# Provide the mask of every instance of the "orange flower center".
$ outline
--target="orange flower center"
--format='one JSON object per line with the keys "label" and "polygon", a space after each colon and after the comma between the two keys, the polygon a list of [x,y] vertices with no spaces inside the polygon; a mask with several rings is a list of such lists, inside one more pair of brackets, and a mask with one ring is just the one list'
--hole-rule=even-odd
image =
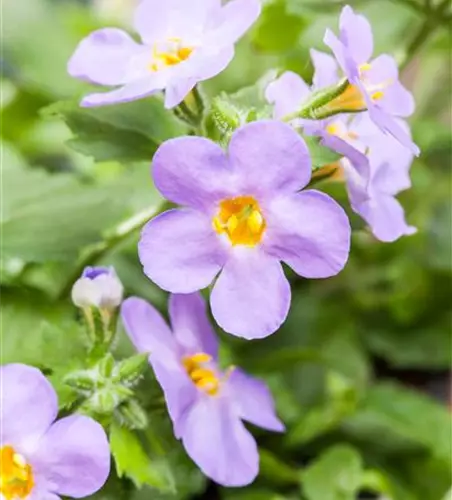
{"label": "orange flower center", "polygon": [[[166,67],[176,65],[188,59],[192,53],[194,49],[190,47],[183,46],[181,39],[176,37],[169,38],[162,44],[157,43],[153,45],[152,60],[149,67],[152,71],[158,71]],[[159,49],[159,45],[163,45],[163,49]]]}
{"label": "orange flower center", "polygon": [[25,499],[30,493],[34,485],[33,475],[31,466],[27,463],[24,457],[16,452],[11,446],[5,446],[0,449],[0,494],[7,500]]}
{"label": "orange flower center", "polygon": [[215,371],[205,365],[212,360],[211,356],[205,353],[198,353],[194,355],[185,357],[183,360],[184,367],[188,375],[197,388],[200,389],[210,395],[215,395],[219,391],[220,381]]}
{"label": "orange flower center", "polygon": [[261,240],[266,228],[266,224],[260,207],[256,199],[251,196],[241,196],[220,201],[219,210],[217,214],[213,219],[213,227],[218,234],[226,234],[232,245],[243,245],[252,247],[258,244]]}
{"label": "orange flower center", "polygon": [[[349,84],[344,92],[327,104],[327,108],[331,110],[354,111],[362,111],[366,109],[366,104],[360,89],[357,86]],[[384,96],[384,90],[393,82],[389,80],[378,84],[370,84],[366,74],[371,68],[371,64],[367,63],[359,66],[360,75],[360,79],[364,84],[366,88],[369,92],[373,101],[381,100]]]}

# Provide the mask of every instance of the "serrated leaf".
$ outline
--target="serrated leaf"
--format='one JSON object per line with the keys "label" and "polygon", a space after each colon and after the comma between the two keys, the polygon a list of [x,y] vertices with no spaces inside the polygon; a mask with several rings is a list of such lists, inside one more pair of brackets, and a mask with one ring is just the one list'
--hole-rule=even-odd
{"label": "serrated leaf", "polygon": [[165,490],[172,489],[171,479],[168,475],[168,470],[157,463],[153,464],[150,458],[145,451],[136,433],[114,422],[111,427],[110,434],[110,445],[112,454],[115,460],[117,474],[120,477],[127,476],[139,488],[143,485],[148,485],[161,490]]}
{"label": "serrated leaf", "polygon": [[75,136],[69,141],[69,145],[78,152],[91,156],[98,161],[112,160],[125,162],[142,161],[151,161],[153,155],[160,144],[170,138],[186,134],[188,130],[187,126],[177,119],[172,112],[165,109],[161,100],[155,97],[118,105],[99,108],[81,108],[78,101],[64,101],[53,104],[43,110],[43,115],[49,118],[60,118],[64,120]]}
{"label": "serrated leaf", "polygon": [[360,454],[353,447],[346,445],[336,445],[325,452],[321,455],[307,468],[302,473],[302,489],[307,500],[355,500],[361,484],[362,470],[362,460]]}

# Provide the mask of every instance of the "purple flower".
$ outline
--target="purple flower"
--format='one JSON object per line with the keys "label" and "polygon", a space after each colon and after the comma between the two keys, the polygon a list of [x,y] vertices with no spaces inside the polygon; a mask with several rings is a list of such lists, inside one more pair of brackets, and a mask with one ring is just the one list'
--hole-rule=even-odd
{"label": "purple flower", "polygon": [[[404,235],[414,234],[417,230],[406,223],[403,208],[394,196],[411,186],[409,171],[413,158],[413,154],[392,137],[382,133],[366,113],[358,116],[349,124],[347,132],[348,140],[354,141],[354,146],[366,150],[369,158],[370,176],[364,179],[351,163],[346,160],[342,161],[346,177],[349,196],[352,208],[357,213],[368,223],[372,232],[377,239],[387,242],[392,242]],[[409,136],[409,128],[407,124],[399,119],[396,124]]]}
{"label": "purple flower", "polygon": [[215,280],[210,299],[213,315],[223,330],[247,338],[262,338],[276,331],[286,318],[290,306],[291,288],[284,275],[280,261],[286,262],[297,274],[307,278],[325,278],[337,274],[344,266],[348,258],[350,243],[349,221],[341,207],[327,195],[314,190],[297,192],[309,183],[311,176],[311,164],[308,150],[303,140],[289,125],[275,121],[258,121],[246,125],[233,133],[227,154],[216,144],[207,139],[198,137],[182,137],[166,141],[154,155],[153,174],[155,185],[167,199],[185,207],[167,211],[150,221],[144,228],[139,245],[139,255],[146,275],[163,289],[176,293],[189,293],[206,287]]}
{"label": "purple flower", "polygon": [[[311,58],[315,69],[312,86],[310,88],[299,75],[290,71],[284,73],[276,80],[268,85],[266,92],[266,100],[274,106],[273,111],[273,117],[279,120],[296,112],[308,98],[312,92],[336,83],[338,79],[338,66],[334,58],[328,54],[311,49]],[[323,144],[327,147],[348,158],[353,165],[359,172],[362,178],[369,178],[369,167],[367,157],[344,138],[343,134],[339,133],[343,127],[339,125],[348,120],[347,115],[337,115],[330,118],[321,120],[295,119],[290,123],[295,127],[301,127],[306,135],[311,135],[320,137]]]}
{"label": "purple flower", "polygon": [[95,307],[103,309],[113,309],[119,306],[122,300],[123,294],[123,287],[121,282],[117,276],[113,267],[86,267],[83,272],[81,277],[74,283],[72,290],[72,300],[75,305],[82,308],[89,307]]}
{"label": "purple flower", "polygon": [[345,6],[341,12],[340,21],[340,34],[338,39],[330,30],[326,31],[324,41],[331,49],[350,84],[347,90],[329,105],[332,110],[346,108],[351,111],[357,111],[368,108],[370,117],[381,130],[394,136],[398,141],[418,156],[419,150],[393,116],[406,117],[412,114],[414,110],[414,101],[412,96],[398,80],[398,70],[395,60],[387,54],[383,54],[370,61],[373,51],[373,38],[371,26],[366,18],[361,15],[356,15],[350,6]]}
{"label": "purple flower", "polygon": [[171,108],[179,104],[198,82],[211,78],[225,69],[234,56],[234,44],[248,29],[258,17],[261,9],[259,0],[233,0],[223,7],[220,0],[143,0],[136,9],[134,26],[143,41],[139,44],[123,31],[115,28],[102,29],[92,33],[80,43],[68,64],[68,70],[71,76],[100,85],[118,87],[111,92],[91,94],[83,99],[81,105],[88,107],[133,101],[166,89],[165,106]]}
{"label": "purple flower", "polygon": [[132,297],[123,302],[121,314],[127,332],[138,351],[151,353],[149,359],[158,381],[162,386],[176,437],[181,440],[188,454],[206,475],[224,486],[243,486],[252,482],[258,474],[259,458],[256,442],[244,425],[242,420],[272,431],[284,431],[284,426],[276,415],[273,400],[267,387],[262,381],[248,376],[234,366],[222,373],[218,366],[218,345],[216,337],[207,317],[206,306],[199,293],[182,295],[170,295],[169,309],[172,331],[157,311],[143,299]]}
{"label": "purple flower", "polygon": [[58,411],[57,396],[51,385],[39,370],[22,364],[8,364],[0,368],[1,388],[0,467],[0,496],[6,500],[25,498],[32,500],[59,500],[61,496],[80,498],[93,494],[103,486],[107,479],[110,469],[110,451],[106,435],[101,425],[90,418],[79,415],[70,416],[55,422]]}

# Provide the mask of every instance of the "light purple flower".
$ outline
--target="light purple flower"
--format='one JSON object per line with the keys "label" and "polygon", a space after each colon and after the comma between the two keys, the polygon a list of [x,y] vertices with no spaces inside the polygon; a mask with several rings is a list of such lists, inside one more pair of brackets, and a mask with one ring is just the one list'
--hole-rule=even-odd
{"label": "light purple flower", "polygon": [[[314,91],[332,85],[338,81],[338,65],[333,57],[325,53],[311,49],[311,58],[315,69],[312,87],[308,85],[299,75],[290,71],[284,73],[276,80],[270,83],[266,90],[266,100],[273,105],[273,118],[280,120],[296,112]],[[337,115],[330,118],[320,120],[296,119],[290,123],[295,127],[301,127],[306,135],[320,136],[322,144],[347,158],[359,172],[362,178],[368,179],[370,174],[367,157],[350,143],[350,141],[346,141],[341,133],[342,126],[348,119],[347,115]]]}
{"label": "light purple flower", "polygon": [[123,294],[123,286],[116,273],[113,267],[86,267],[83,272],[80,278],[74,283],[71,294],[73,303],[77,306],[82,308],[89,307],[95,307],[103,309],[113,309],[119,306],[122,300]]}
{"label": "light purple flower", "polygon": [[251,377],[234,367],[222,372],[218,365],[218,342],[207,317],[206,304],[198,292],[184,295],[171,295],[169,301],[170,329],[155,308],[140,298],[130,298],[123,302],[121,314],[127,332],[138,351],[151,353],[149,359],[158,381],[162,386],[176,437],[181,440],[188,454],[206,476],[225,486],[243,486],[252,482],[259,472],[259,456],[255,440],[243,424],[242,420],[272,431],[284,431],[284,426],[276,415],[272,397],[266,385],[261,381]]}
{"label": "light purple flower", "polygon": [[167,199],[184,207],[167,211],[150,221],[143,230],[139,246],[139,255],[146,275],[163,289],[176,293],[188,293],[205,288],[215,280],[210,299],[214,318],[225,331],[246,338],[262,338],[276,331],[286,318],[290,305],[291,291],[280,262],[285,262],[298,274],[307,278],[327,278],[340,272],[348,259],[350,243],[350,225],[343,210],[331,197],[314,190],[298,192],[310,182],[311,164],[307,147],[302,138],[287,124],[264,120],[245,125],[233,134],[227,155],[218,145],[207,139],[198,137],[182,137],[166,141],[154,155],[153,174],[155,185]]}
{"label": "light purple flower", "polygon": [[101,29],[92,33],[80,43],[68,64],[68,70],[71,76],[100,85],[118,87],[111,92],[91,94],[83,99],[81,105],[88,107],[125,102],[145,97],[166,89],[165,106],[171,108],[179,104],[198,82],[211,78],[225,69],[234,56],[234,43],[243,35],[259,16],[261,7],[259,0],[233,0],[223,7],[220,0],[142,0],[136,9],[134,25],[143,42],[138,43],[122,30],[114,28]]}
{"label": "light purple flower", "polygon": [[373,51],[373,36],[371,27],[368,21],[364,16],[355,14],[351,6],[345,6],[341,12],[340,21],[340,33],[339,38],[328,29],[325,35],[324,41],[331,49],[350,84],[347,91],[330,104],[331,109],[346,107],[351,110],[368,109],[371,118],[379,128],[395,137],[398,141],[418,156],[420,150],[393,117],[406,117],[412,114],[414,110],[414,101],[412,95],[399,81],[397,64],[391,56],[383,54],[370,61]]}
{"label": "light purple flower", "polygon": [[1,398],[0,454],[1,462],[0,468],[1,474],[0,493],[2,498],[25,498],[29,500],[59,500],[61,496],[80,498],[88,496],[99,490],[106,482],[110,469],[110,457],[109,444],[105,433],[100,424],[85,416],[75,415],[55,421],[58,411],[57,396],[51,385],[39,370],[23,364],[9,364],[0,367]]}
{"label": "light purple flower", "polygon": [[[413,154],[392,137],[382,133],[371,119],[367,113],[355,117],[348,126],[346,137],[353,142],[355,147],[367,152],[369,158],[370,176],[364,179],[352,164],[346,160],[342,161],[346,177],[349,196],[352,208],[357,213],[368,223],[372,232],[377,239],[387,242],[392,242],[404,235],[414,234],[417,230],[406,223],[403,208],[394,196],[400,192],[407,189],[411,186],[409,171],[413,158]],[[410,134],[408,125],[398,118],[397,124],[408,135]]]}

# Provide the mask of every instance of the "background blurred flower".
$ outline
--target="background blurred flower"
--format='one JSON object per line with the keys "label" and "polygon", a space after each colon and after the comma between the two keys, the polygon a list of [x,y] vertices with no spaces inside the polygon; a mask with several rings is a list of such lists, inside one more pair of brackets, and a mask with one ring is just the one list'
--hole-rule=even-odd
{"label": "background blurred flower", "polygon": [[268,389],[264,383],[247,375],[233,366],[223,373],[218,366],[218,342],[208,319],[205,302],[198,293],[182,295],[170,295],[169,308],[172,332],[154,307],[143,300],[135,297],[127,299],[122,306],[122,318],[127,332],[138,351],[151,353],[149,359],[158,380],[164,391],[168,408],[173,424],[176,437],[181,440],[189,455],[207,476],[226,486],[243,486],[252,482],[258,474],[259,456],[255,441],[243,424],[242,419],[271,431],[284,431],[284,426],[275,413],[273,400]]}
{"label": "background blurred flower", "polygon": [[406,117],[414,112],[414,100],[411,93],[399,82],[397,64],[391,56],[383,54],[370,61],[373,51],[373,36],[370,24],[364,16],[355,14],[351,6],[345,6],[341,12],[340,21],[340,35],[338,39],[328,28],[325,35],[324,41],[331,49],[350,84],[345,93],[337,98],[337,102],[330,103],[331,110],[335,106],[343,107],[346,103],[351,109],[367,109],[372,120],[384,131],[393,135],[398,141],[418,156],[420,150],[393,117],[397,116]]}
{"label": "background blurred flower", "polygon": [[165,89],[165,107],[171,108],[179,104],[198,82],[211,78],[225,69],[234,56],[234,43],[242,36],[258,17],[260,12],[260,0],[235,0],[222,7],[218,1],[193,0],[189,2],[182,0],[143,0],[136,8],[134,26],[144,43],[138,44],[124,31],[114,28],[106,28],[94,32],[80,43],[68,64],[68,70],[71,76],[101,85],[120,87],[112,92],[89,95],[82,100],[82,106],[98,106],[135,100]]}
{"label": "background blurred flower", "polygon": [[311,177],[311,164],[308,150],[302,138],[288,125],[275,121],[260,121],[243,126],[232,135],[227,156],[218,145],[204,138],[190,137],[177,138],[164,143],[154,156],[153,173],[155,185],[168,200],[186,207],[165,212],[149,222],[144,228],[139,245],[139,255],[146,275],[164,289],[178,293],[189,293],[206,287],[217,277],[211,295],[211,306],[214,317],[223,329],[235,335],[247,338],[265,337],[276,331],[286,318],[290,306],[291,290],[279,261],[285,262],[299,275],[309,278],[327,278],[340,272],[347,261],[350,244],[350,226],[344,211],[331,197],[314,190],[297,192],[307,185]]}
{"label": "background blurred flower", "polygon": [[32,498],[38,500],[59,500],[59,495],[80,498],[93,494],[103,486],[109,474],[110,466],[110,452],[107,437],[100,424],[85,416],[75,415],[54,422],[58,412],[58,403],[56,393],[51,385],[40,371],[27,365],[11,364],[0,367],[1,390],[0,467],[0,492],[5,500],[12,500],[18,498]]}

